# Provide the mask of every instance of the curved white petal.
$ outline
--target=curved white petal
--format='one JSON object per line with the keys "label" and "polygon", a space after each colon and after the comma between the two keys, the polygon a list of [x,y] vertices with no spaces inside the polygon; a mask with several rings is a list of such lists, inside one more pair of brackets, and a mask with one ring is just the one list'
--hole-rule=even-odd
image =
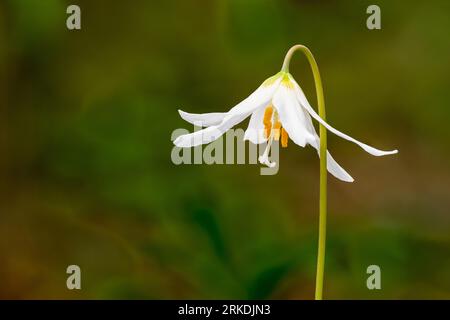
{"label": "curved white petal", "polygon": [[253,112],[250,119],[248,127],[245,132],[244,140],[248,140],[255,144],[265,143],[267,139],[264,135],[264,130],[265,128],[263,123],[265,111],[265,107],[262,107]]}
{"label": "curved white petal", "polygon": [[[354,180],[334,159],[331,155],[327,149],[327,171],[337,178],[343,181],[348,182],[353,182]],[[310,115],[302,107],[302,110],[305,114],[305,119],[306,127],[315,138],[315,139],[308,142],[310,145],[316,149],[320,158],[320,138],[317,134],[315,129]]]}
{"label": "curved white petal", "polygon": [[205,129],[194,132],[194,133],[183,135],[174,140],[174,144],[179,147],[192,147],[208,143],[217,139],[233,126],[242,121],[258,108],[266,106],[270,101],[274,93],[278,86],[280,79],[278,79],[269,84],[264,83],[248,97],[230,110],[219,124],[211,126]]}
{"label": "curved white petal", "polygon": [[343,133],[332,127],[321,118],[315,111],[311,106],[307,100],[305,95],[300,87],[295,81],[291,75],[290,80],[294,83],[296,96],[301,106],[307,110],[311,116],[333,133],[342,138],[352,142],[358,145],[367,152],[375,156],[382,156],[387,155],[394,154],[398,152],[398,150],[386,151],[379,150],[361,142]]}
{"label": "curved white petal", "polygon": [[283,84],[281,84],[275,94],[272,101],[273,105],[278,113],[282,126],[287,132],[292,141],[298,145],[303,147],[310,141],[316,138],[308,131],[305,115],[296,98],[295,91],[291,88],[287,87]]}
{"label": "curved white petal", "polygon": [[332,175],[341,180],[345,182],[353,182],[354,180],[352,176],[335,161],[328,150],[327,151],[327,169]]}
{"label": "curved white petal", "polygon": [[[347,172],[347,171],[340,166],[334,159],[331,155],[329,151],[327,149],[327,169],[332,175],[341,180],[347,182],[353,182],[354,180]],[[316,138],[315,143],[310,143],[317,151],[317,152],[320,158],[320,139],[318,135],[316,133]]]}
{"label": "curved white petal", "polygon": [[188,113],[181,110],[178,110],[179,114],[180,114],[181,118],[190,123],[199,126],[208,127],[213,125],[217,125],[221,123],[227,114],[226,112],[216,113],[210,113],[198,114]]}

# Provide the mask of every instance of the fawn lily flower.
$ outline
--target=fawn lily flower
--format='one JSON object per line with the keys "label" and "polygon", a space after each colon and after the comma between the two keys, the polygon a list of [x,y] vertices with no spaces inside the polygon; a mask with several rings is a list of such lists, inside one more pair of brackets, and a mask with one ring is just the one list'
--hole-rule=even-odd
{"label": "fawn lily flower", "polygon": [[[185,120],[196,125],[201,125],[206,128],[190,134],[183,135],[174,140],[174,144],[179,147],[191,147],[211,142],[217,139],[228,130],[251,115],[248,127],[245,133],[244,139],[256,144],[267,142],[265,151],[259,158],[260,162],[271,167],[276,164],[269,160],[270,149],[274,140],[281,140],[282,147],[286,147],[290,138],[297,145],[304,147],[308,144],[317,150],[320,158],[319,221],[319,230],[316,277],[315,300],[321,300],[323,296],[323,289],[325,262],[327,202],[327,171],[339,179],[350,183],[354,179],[335,161],[327,150],[327,130],[343,138],[356,144],[369,153],[375,156],[382,156],[397,153],[397,150],[389,151],[378,150],[351,137],[330,126],[325,120],[325,106],[323,88],[318,66],[312,53],[306,46],[297,44],[290,48],[285,57],[281,71],[268,79],[254,92],[247,98],[227,112],[222,113],[191,114],[179,110],[181,117]],[[314,78],[316,90],[319,114],[311,107],[302,90],[289,72],[289,64],[293,54],[298,51],[302,52],[309,62]],[[313,124],[312,117],[320,123],[320,137],[316,132]]]}
{"label": "fawn lily flower", "polygon": [[[204,129],[188,134],[180,136],[173,143],[179,147],[192,147],[209,143],[217,139],[227,131],[251,115],[248,127],[245,133],[244,139],[256,144],[267,142],[267,146],[263,154],[259,159],[261,163],[271,167],[276,165],[269,160],[269,154],[272,143],[281,139],[282,147],[287,147],[289,137],[299,147],[305,147],[308,143],[319,152],[320,146],[320,139],[313,125],[312,117],[330,131],[340,137],[356,144],[369,153],[375,156],[382,156],[397,153],[397,150],[389,151],[378,150],[351,137],[339,131],[331,126],[320,117],[311,106],[300,87],[289,72],[282,71],[264,81],[259,88],[248,97],[227,112],[219,113],[192,114],[179,110],[180,116],[187,122],[205,127]],[[338,179],[348,182],[354,182],[353,178],[334,160],[327,150],[327,170]]]}

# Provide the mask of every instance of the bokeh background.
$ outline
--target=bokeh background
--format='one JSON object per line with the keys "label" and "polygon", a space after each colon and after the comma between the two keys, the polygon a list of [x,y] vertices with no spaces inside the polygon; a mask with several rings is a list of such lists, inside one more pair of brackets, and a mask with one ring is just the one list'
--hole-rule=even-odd
{"label": "bokeh background", "polygon": [[[380,158],[370,156],[356,146],[329,134],[329,147],[334,156],[357,180],[350,185],[329,177],[329,225],[324,298],[333,299],[450,299],[450,196],[449,143],[450,5],[448,1],[405,2],[381,0],[382,30],[371,31],[366,28],[366,9],[373,1],[215,0],[193,1],[122,1],[2,0],[0,10],[0,298],[114,299],[118,298],[177,299],[313,299],[314,293],[318,212],[318,157],[312,148],[301,149],[292,144],[281,152],[280,169],[276,176],[260,176],[260,165],[174,165],[171,161],[171,134],[175,128],[193,129],[179,118],[178,107],[191,112],[226,111],[253,91],[263,80],[279,71],[284,55],[291,45],[301,43],[310,47],[319,63],[325,87],[328,120],[334,126],[363,141],[383,149],[399,148],[399,155]],[[311,72],[303,56],[297,55],[290,69],[315,107],[315,96]],[[66,6],[77,3],[82,9],[82,31],[66,30]],[[82,269],[82,290],[69,291],[66,287],[66,268],[75,263]],[[382,290],[366,289],[366,268],[375,263],[382,270]]]}

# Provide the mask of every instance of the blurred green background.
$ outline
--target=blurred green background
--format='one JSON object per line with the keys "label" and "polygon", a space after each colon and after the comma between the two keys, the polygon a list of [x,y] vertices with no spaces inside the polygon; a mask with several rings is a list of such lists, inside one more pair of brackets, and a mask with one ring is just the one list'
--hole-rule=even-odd
{"label": "blurred green background", "polygon": [[[192,112],[226,111],[253,91],[263,80],[279,71],[287,48],[298,43],[308,45],[317,58],[323,77],[329,122],[337,128],[380,149],[399,149],[399,155],[380,158],[372,157],[361,149],[330,134],[329,147],[337,161],[357,180],[350,185],[329,177],[329,221],[324,298],[332,299],[450,299],[450,199],[449,140],[450,8],[449,1],[405,2],[381,0],[382,30],[369,31],[366,27],[366,9],[373,1],[268,1],[260,0],[148,1],[116,2],[110,1],[2,0],[0,8],[0,298],[125,298],[168,299],[172,298],[313,299],[314,293],[318,212],[318,158],[313,148],[300,148],[292,144],[281,152],[280,169],[276,176],[260,176],[260,165],[174,165],[171,161],[171,133],[175,128],[193,129],[178,117],[177,108]],[[290,69],[315,107],[313,78],[304,57],[295,55]],[[77,3],[82,9],[82,31],[66,30],[66,6]],[[82,291],[66,289],[66,268],[75,263],[82,269]],[[382,290],[366,289],[366,268],[375,263],[382,270]]]}

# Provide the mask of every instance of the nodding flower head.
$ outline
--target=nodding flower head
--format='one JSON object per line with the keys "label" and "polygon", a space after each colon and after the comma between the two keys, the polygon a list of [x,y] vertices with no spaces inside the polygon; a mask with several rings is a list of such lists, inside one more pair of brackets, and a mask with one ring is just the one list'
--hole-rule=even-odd
{"label": "nodding flower head", "polygon": [[[320,147],[320,139],[313,124],[313,119],[317,121],[328,130],[340,137],[356,144],[369,153],[375,156],[382,156],[397,153],[397,150],[387,151],[379,150],[361,142],[335,129],[321,118],[311,106],[301,88],[290,73],[283,66],[283,70],[266,80],[248,97],[227,112],[196,114],[189,113],[179,110],[181,117],[192,124],[201,124],[204,129],[178,137],[173,143],[179,147],[191,147],[212,142],[217,139],[227,131],[250,116],[250,120],[244,138],[255,144],[268,143],[264,152],[259,158],[259,162],[270,167],[276,166],[274,162],[269,161],[269,154],[273,141],[281,141],[282,147],[287,147],[289,138],[300,147],[311,146],[319,153]],[[327,168],[330,173],[342,181],[353,182],[353,178],[334,160],[327,150]]]}

